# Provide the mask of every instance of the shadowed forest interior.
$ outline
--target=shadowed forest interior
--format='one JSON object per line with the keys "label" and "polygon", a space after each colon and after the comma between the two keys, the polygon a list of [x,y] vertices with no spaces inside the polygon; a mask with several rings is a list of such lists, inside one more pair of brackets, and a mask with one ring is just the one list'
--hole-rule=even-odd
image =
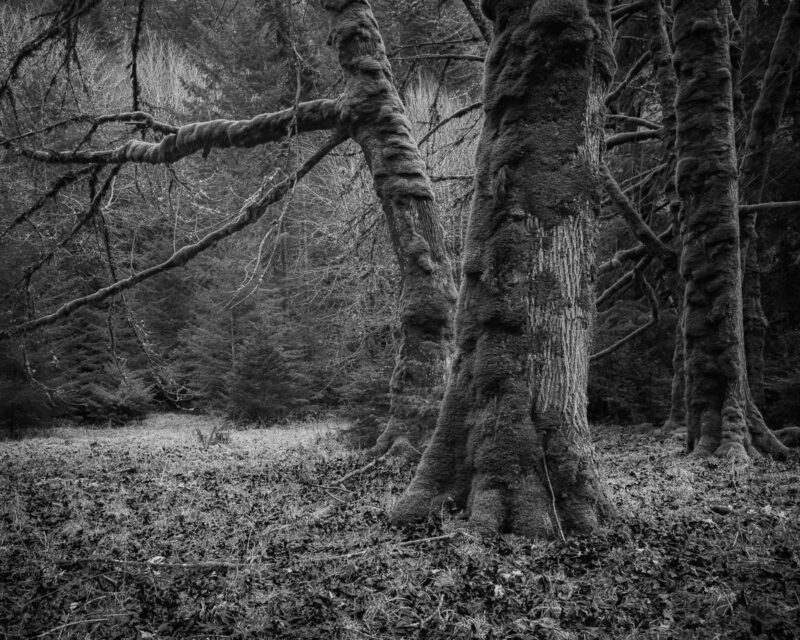
{"label": "shadowed forest interior", "polygon": [[[3,514],[3,567],[27,549],[33,555],[8,574],[2,633],[21,638],[101,629],[97,637],[260,637],[525,637],[798,637],[797,469],[800,423],[800,8],[799,0],[557,0],[185,0],[5,0],[0,5],[0,418],[3,490],[16,500]],[[114,568],[119,607],[73,617],[31,599],[64,591],[81,604],[104,591],[88,577],[95,562]],[[409,586],[377,578],[360,596],[346,591],[347,577],[394,570],[444,596],[414,603]],[[130,479],[157,480],[159,451],[176,454],[152,521]],[[101,486],[127,487],[122,498],[97,494],[104,515],[76,515],[95,498],[82,483],[95,474]],[[181,486],[197,498],[175,525],[164,506]],[[52,548],[36,539],[50,517],[60,531]],[[185,568],[209,581],[196,593],[177,577]],[[722,560],[705,538],[711,530],[734,549]],[[645,540],[659,570],[629,559]],[[215,494],[253,515],[247,523],[213,502]],[[234,549],[209,531],[235,521]],[[259,587],[255,592],[229,573],[247,565]],[[74,454],[67,490],[50,478]],[[278,574],[294,571],[316,586],[309,592]],[[613,558],[636,580],[624,594]],[[144,583],[164,563],[163,592]],[[101,534],[93,522],[107,515],[117,529]],[[270,532],[271,542],[253,543],[257,522]],[[766,595],[756,603],[749,589],[759,579]],[[690,578],[678,564],[705,562]],[[503,559],[544,562],[536,571]],[[102,558],[87,551],[92,529]],[[362,553],[359,535],[381,553]],[[667,603],[664,588],[683,595]]]}

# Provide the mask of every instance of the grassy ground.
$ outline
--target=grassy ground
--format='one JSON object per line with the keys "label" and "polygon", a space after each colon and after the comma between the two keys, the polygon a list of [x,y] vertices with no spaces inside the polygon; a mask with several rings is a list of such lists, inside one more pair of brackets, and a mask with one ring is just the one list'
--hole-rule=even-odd
{"label": "grassy ground", "polygon": [[338,480],[366,463],[360,456],[344,449],[335,438],[339,423],[315,423],[280,429],[234,431],[222,445],[202,446],[216,425],[212,419],[160,416],[117,430],[64,430],[32,439],[0,444],[0,637],[6,638],[442,638],[800,638],[800,482],[796,468],[761,460],[749,466],[684,457],[677,439],[612,427],[597,428],[597,445],[620,516],[608,529],[566,543],[501,539],[485,542],[455,532],[458,523],[441,516],[414,530],[393,530],[387,525],[385,512],[411,478],[412,467],[384,461],[338,485]]}

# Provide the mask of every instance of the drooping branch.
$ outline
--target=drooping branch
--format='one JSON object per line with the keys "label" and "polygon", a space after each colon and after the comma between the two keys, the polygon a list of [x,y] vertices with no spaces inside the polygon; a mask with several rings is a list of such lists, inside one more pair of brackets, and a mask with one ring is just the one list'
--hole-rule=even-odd
{"label": "drooping branch", "polygon": [[483,103],[481,101],[477,101],[458,110],[446,117],[438,123],[419,140],[418,145],[420,147],[438,130],[450,122],[456,119],[464,116],[482,107]]}
{"label": "drooping branch", "polygon": [[223,239],[241,230],[259,220],[264,214],[269,206],[279,201],[315,166],[332,150],[347,138],[346,134],[338,131],[329,138],[293,173],[261,195],[257,196],[254,201],[246,206],[239,217],[219,229],[208,234],[197,242],[183,247],[177,251],[167,260],[96,291],[86,296],[69,301],[52,313],[0,331],[0,339],[46,326],[66,317],[78,309],[88,305],[95,305],[110,297],[128,289],[141,282],[163,272],[185,264],[201,252],[213,246]]}
{"label": "drooping branch", "polygon": [[[52,249],[34,265],[26,269],[22,279],[16,283],[18,285],[24,281],[28,280],[46,264],[52,259],[58,249],[63,249],[76,235],[81,230],[95,217],[100,209],[102,201],[108,191],[113,183],[121,167],[116,165],[110,171],[99,191],[95,193],[91,194],[91,202],[85,213],[81,215],[73,226],[68,235],[61,240],[56,247]],[[90,182],[90,186],[94,189],[93,182]],[[92,181],[97,177],[92,176]],[[94,170],[99,171],[99,168]]]}
{"label": "drooping branch", "polygon": [[337,100],[321,99],[300,103],[297,107],[260,115],[248,120],[217,120],[187,124],[157,142],[130,140],[116,149],[97,151],[69,151],[35,150],[5,144],[20,155],[45,163],[120,164],[128,162],[158,164],[172,163],[202,150],[206,154],[213,148],[247,148],[278,140],[296,133],[336,128],[339,123],[339,106]]}
{"label": "drooping branch", "polygon": [[656,257],[670,268],[674,268],[676,264],[676,255],[674,251],[660,240],[650,227],[646,224],[622,190],[605,163],[600,165],[600,173],[606,191],[616,206],[617,210],[626,222],[634,236]]}
{"label": "drooping branch", "polygon": [[86,167],[63,175],[55,181],[45,194],[44,194],[30,207],[15,217],[6,229],[0,232],[0,241],[17,226],[21,224],[37,211],[44,206],[47,201],[54,198],[64,189],[95,170],[93,167]]}
{"label": "drooping branch", "polygon": [[657,296],[653,288],[643,276],[637,276],[640,286],[644,291],[645,295],[649,302],[651,317],[649,321],[633,330],[611,345],[600,351],[593,354],[589,357],[590,362],[594,362],[614,352],[659,322],[659,308]]}

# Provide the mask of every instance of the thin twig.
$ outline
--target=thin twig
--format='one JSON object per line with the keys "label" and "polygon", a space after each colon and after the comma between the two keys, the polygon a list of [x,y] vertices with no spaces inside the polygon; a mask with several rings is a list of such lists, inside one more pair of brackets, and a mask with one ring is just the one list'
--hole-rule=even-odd
{"label": "thin twig", "polygon": [[360,474],[377,465],[377,463],[385,459],[385,455],[380,457],[373,460],[364,466],[349,473],[339,479],[336,483],[338,485],[342,485],[344,482],[353,477]]}
{"label": "thin twig", "polygon": [[83,624],[90,624],[100,622],[104,622],[115,617],[124,617],[132,615],[131,613],[124,613],[120,614],[110,614],[102,618],[98,618],[85,620],[79,620],[66,623],[53,628],[37,635],[35,638],[41,638],[55,632],[60,631],[66,628]]}
{"label": "thin twig", "polygon": [[482,107],[484,103],[478,101],[464,107],[451,114],[438,123],[419,140],[418,145],[420,147],[438,130],[449,122],[467,114]]}
{"label": "thin twig", "polygon": [[543,456],[542,459],[544,471],[551,497],[553,514],[562,542],[566,542],[566,538],[561,525],[557,510],[554,490],[551,481],[546,461],[546,456]]}

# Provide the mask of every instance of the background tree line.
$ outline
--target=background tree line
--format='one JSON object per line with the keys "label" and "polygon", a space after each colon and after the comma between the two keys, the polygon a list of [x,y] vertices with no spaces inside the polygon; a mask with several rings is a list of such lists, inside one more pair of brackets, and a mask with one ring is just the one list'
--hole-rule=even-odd
{"label": "background tree line", "polygon": [[[140,165],[124,170],[37,163],[14,152],[14,144],[57,149],[83,148],[82,138],[93,127],[92,146],[110,149],[130,137],[130,126],[54,126],[58,122],[139,109],[173,125],[212,119],[252,117],[340,91],[343,81],[334,50],[324,45],[329,28],[323,16],[307,4],[262,1],[169,3],[152,0],[145,3],[66,3],[75,10],[88,7],[73,33],[74,46],[41,47],[11,73],[18,52],[58,16],[48,3],[6,2],[0,15],[3,68],[3,162],[0,265],[2,326],[17,325],[169,256],[232,219],[268,177],[293,170],[322,138],[318,134],[251,149],[208,151],[167,167]],[[389,409],[389,384],[398,347],[397,322],[401,273],[373,180],[353,142],[334,151],[275,207],[274,215],[206,251],[184,267],[158,276],[96,307],[84,307],[58,323],[3,340],[0,399],[4,421],[20,426],[62,415],[93,421],[124,420],[160,405],[194,407],[266,422],[328,410],[351,410],[371,428],[364,431],[364,445],[374,439]],[[396,79],[435,192],[454,281],[458,282],[481,115],[481,81],[486,42],[466,3],[373,3]],[[636,244],[612,194],[605,196],[598,246],[598,312],[589,382],[589,414],[593,420],[660,423],[670,415],[675,335],[681,309],[675,267],[641,255],[632,263],[618,255]],[[664,116],[651,17],[644,3],[612,7],[617,72],[607,98],[606,163],[626,199],[655,233],[669,241],[673,216],[667,183],[670,159],[663,141]],[[800,413],[800,311],[795,294],[800,244],[795,207],[759,211],[755,241],[764,323],[755,309],[751,324],[765,326],[762,410],[773,428],[792,424]],[[742,34],[736,45],[741,63],[736,108],[738,143],[742,150],[787,2],[734,4]],[[798,99],[794,82],[775,132],[771,163],[758,202],[798,201]],[[132,73],[140,88],[132,93]]]}

